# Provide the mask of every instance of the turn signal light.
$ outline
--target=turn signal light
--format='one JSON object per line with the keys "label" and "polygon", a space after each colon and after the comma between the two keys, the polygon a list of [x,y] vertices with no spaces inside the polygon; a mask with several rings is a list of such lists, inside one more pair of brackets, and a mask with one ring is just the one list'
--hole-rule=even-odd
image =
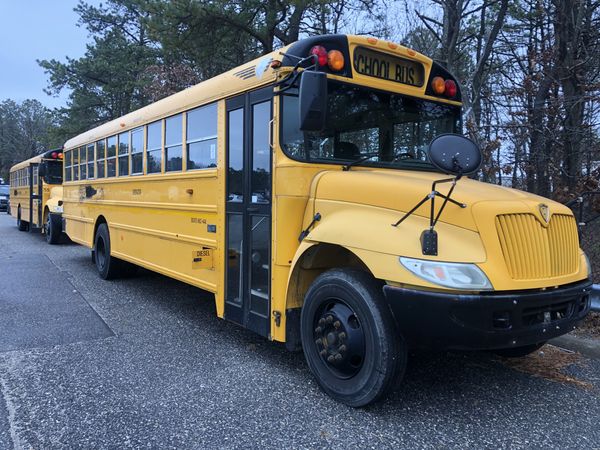
{"label": "turn signal light", "polygon": [[63,159],[63,153],[62,152],[58,154],[58,159]]}
{"label": "turn signal light", "polygon": [[341,51],[337,50],[330,50],[327,55],[328,57],[327,61],[330,69],[334,71],[339,71],[343,69],[345,61],[344,62],[344,57]]}
{"label": "turn signal light", "polygon": [[328,54],[326,50],[323,46],[318,45],[313,47],[312,47],[309,53],[309,55],[314,55],[317,57],[317,61],[319,66],[323,66],[327,65],[328,61]]}
{"label": "turn signal light", "polygon": [[441,77],[438,76],[434,77],[431,83],[431,87],[435,94],[440,95],[444,94],[446,87],[446,81]]}

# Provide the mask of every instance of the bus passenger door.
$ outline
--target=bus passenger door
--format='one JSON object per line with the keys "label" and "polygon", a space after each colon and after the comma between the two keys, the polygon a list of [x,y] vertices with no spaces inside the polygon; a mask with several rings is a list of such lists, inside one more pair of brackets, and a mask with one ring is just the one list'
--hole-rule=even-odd
{"label": "bus passenger door", "polygon": [[29,231],[34,231],[43,226],[42,211],[42,199],[43,197],[41,177],[39,175],[39,163],[31,163],[29,166],[29,216],[27,220],[29,221]]}
{"label": "bus passenger door", "polygon": [[264,336],[268,336],[270,331],[271,213],[271,169],[270,124],[272,113],[272,88],[266,88],[229,99],[226,104],[227,137],[226,150],[226,232],[227,248],[225,265],[226,269],[225,318],[240,324]]}

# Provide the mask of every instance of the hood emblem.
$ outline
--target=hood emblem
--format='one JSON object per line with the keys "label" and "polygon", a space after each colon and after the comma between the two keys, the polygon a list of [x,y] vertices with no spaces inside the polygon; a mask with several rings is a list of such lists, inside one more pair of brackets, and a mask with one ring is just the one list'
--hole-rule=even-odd
{"label": "hood emblem", "polygon": [[549,223],[550,215],[550,213],[548,205],[542,203],[542,204],[537,205],[541,216],[547,225]]}

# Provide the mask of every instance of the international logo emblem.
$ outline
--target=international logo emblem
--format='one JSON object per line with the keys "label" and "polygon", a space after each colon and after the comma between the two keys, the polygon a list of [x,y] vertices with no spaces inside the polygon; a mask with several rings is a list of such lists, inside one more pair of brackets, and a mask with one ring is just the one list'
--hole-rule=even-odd
{"label": "international logo emblem", "polygon": [[550,213],[548,205],[541,203],[543,204],[539,204],[538,208],[541,216],[545,222],[546,223],[548,223],[550,218]]}

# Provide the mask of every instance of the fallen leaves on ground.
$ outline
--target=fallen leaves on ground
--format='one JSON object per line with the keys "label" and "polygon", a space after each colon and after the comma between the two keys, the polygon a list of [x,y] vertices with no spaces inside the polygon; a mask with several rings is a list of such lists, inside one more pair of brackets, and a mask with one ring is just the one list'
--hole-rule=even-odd
{"label": "fallen leaves on ground", "polygon": [[570,351],[547,344],[539,350],[527,356],[520,358],[498,358],[506,366],[513,369],[533,376],[560,383],[571,384],[583,389],[589,390],[593,389],[593,385],[585,381],[580,380],[567,373],[565,369],[572,365],[582,365],[586,362],[579,353]]}
{"label": "fallen leaves on ground", "polygon": [[586,318],[577,328],[575,331],[576,334],[587,337],[596,338],[600,338],[600,313],[596,313],[592,312]]}

